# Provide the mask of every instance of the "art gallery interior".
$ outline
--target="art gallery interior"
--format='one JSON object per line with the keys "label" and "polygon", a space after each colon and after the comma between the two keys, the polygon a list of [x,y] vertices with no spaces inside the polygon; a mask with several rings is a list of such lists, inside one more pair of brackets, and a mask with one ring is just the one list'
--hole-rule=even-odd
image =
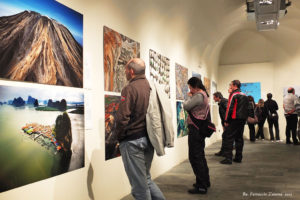
{"label": "art gallery interior", "polygon": [[[246,0],[81,0],[57,0],[62,4],[82,14],[83,18],[83,88],[69,88],[73,91],[84,92],[85,112],[84,120],[85,125],[84,136],[85,151],[84,156],[84,167],[56,176],[19,187],[0,193],[0,200],[37,199],[49,200],[64,199],[81,200],[85,199],[106,200],[114,200],[121,199],[130,193],[130,185],[120,157],[106,160],[105,155],[105,95],[116,95],[115,91],[105,91],[104,70],[104,26],[140,43],[140,56],[145,62],[148,68],[150,62],[149,53],[150,49],[168,58],[170,62],[170,101],[173,111],[173,122],[175,133],[175,144],[173,148],[166,148],[166,155],[159,157],[155,155],[152,165],[151,173],[154,179],[164,174],[176,166],[188,159],[188,151],[187,136],[178,139],[176,135],[177,126],[176,115],[176,85],[175,64],[188,68],[188,78],[195,72],[217,84],[217,90],[222,92],[226,98],[229,82],[237,78],[243,83],[252,83],[259,82],[261,86],[261,98],[266,99],[267,93],[272,93],[279,106],[279,118],[280,136],[284,141],[286,123],[283,110],[283,96],[284,88],[300,86],[299,76],[300,72],[300,1],[293,0],[286,15],[279,20],[280,24],[276,30],[266,31],[258,31],[255,20],[248,20]],[[222,128],[218,115],[217,106],[210,97],[213,111],[213,118],[218,126],[217,131],[212,137],[205,140],[208,147],[221,140]],[[53,86],[0,79],[0,85],[31,87],[39,89],[55,88],[65,90],[66,86]],[[245,128],[245,139],[249,138],[248,128]],[[268,139],[268,128],[265,122],[265,135]],[[150,76],[149,67],[145,73]]]}

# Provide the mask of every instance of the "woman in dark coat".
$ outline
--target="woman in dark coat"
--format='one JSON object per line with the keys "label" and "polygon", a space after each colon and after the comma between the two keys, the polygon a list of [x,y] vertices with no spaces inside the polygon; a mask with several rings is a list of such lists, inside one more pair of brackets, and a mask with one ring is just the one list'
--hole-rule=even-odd
{"label": "woman in dark coat", "polygon": [[[249,113],[249,117],[254,118],[255,116],[254,112],[255,110],[255,106],[256,108],[255,104],[254,99],[252,96],[248,96],[249,102],[249,109],[248,107]],[[251,142],[255,142],[255,124],[248,123],[249,130],[250,140]]]}
{"label": "woman in dark coat", "polygon": [[268,114],[267,111],[266,107],[264,105],[264,100],[262,99],[260,99],[255,110],[255,115],[257,116],[258,120],[258,131],[256,135],[256,139],[259,139],[260,136],[263,141],[264,139],[264,134],[263,130],[264,124],[266,120]]}
{"label": "woman in dark coat", "polygon": [[[189,155],[189,159],[193,170],[196,177],[196,183],[192,185],[194,186],[193,189],[188,190],[189,193],[194,194],[206,194],[207,190],[210,186],[209,170],[205,156],[205,135],[207,135],[207,122],[210,116],[209,113],[209,103],[208,94],[205,87],[200,79],[196,77],[193,77],[188,80],[188,84],[190,91],[188,94],[188,98],[183,104],[184,109],[189,113],[187,121],[188,125],[189,132],[188,137]],[[199,122],[199,125],[197,125],[192,121]]]}

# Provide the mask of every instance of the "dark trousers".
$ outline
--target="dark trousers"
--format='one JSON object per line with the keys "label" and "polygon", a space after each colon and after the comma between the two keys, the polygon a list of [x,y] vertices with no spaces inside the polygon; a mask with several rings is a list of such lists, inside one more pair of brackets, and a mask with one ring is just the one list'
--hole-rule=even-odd
{"label": "dark trousers", "polygon": [[258,123],[258,131],[256,135],[256,139],[257,138],[261,137],[261,139],[264,139],[264,133],[263,129],[264,125],[266,119],[263,120],[259,122]]}
{"label": "dark trousers", "polygon": [[285,115],[287,123],[286,128],[286,141],[290,141],[290,136],[291,138],[290,131],[292,131],[292,136],[294,144],[295,143],[299,142],[298,141],[296,137],[296,133],[297,127],[298,118],[297,114],[294,114],[290,115]]}
{"label": "dark trousers", "polygon": [[276,140],[280,140],[279,132],[278,117],[274,118],[269,118],[267,119],[269,128],[270,139],[273,140],[274,140],[273,125],[275,128]]}
{"label": "dark trousers", "polygon": [[209,171],[207,164],[207,160],[206,162],[204,147],[205,149],[205,137],[201,135],[201,133],[192,125],[188,125],[189,131],[188,139],[189,153],[189,160],[196,178],[196,185],[199,187],[203,188],[207,188],[207,186],[210,182]]}
{"label": "dark trousers", "polygon": [[250,141],[255,141],[255,124],[248,124],[249,129]]}
{"label": "dark trousers", "polygon": [[[224,151],[224,136],[225,130],[225,126],[223,126],[222,140],[220,152],[223,153]],[[223,124],[223,123],[222,122],[222,124]]]}
{"label": "dark trousers", "polygon": [[235,156],[236,159],[242,160],[242,154],[244,143],[243,137],[244,127],[246,121],[244,120],[232,120],[226,128],[224,135],[224,156],[228,159],[232,160],[233,154],[232,155],[233,147],[233,143],[235,142],[236,155]]}

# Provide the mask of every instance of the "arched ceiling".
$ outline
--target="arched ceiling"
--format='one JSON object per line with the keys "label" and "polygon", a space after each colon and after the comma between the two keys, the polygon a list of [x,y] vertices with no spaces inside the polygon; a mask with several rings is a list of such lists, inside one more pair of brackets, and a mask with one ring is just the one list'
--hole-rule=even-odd
{"label": "arched ceiling", "polygon": [[247,63],[266,62],[275,62],[279,61],[284,57],[292,57],[298,55],[299,50],[300,34],[300,1],[292,0],[292,6],[288,7],[288,11],[287,15],[280,19],[280,25],[276,31],[271,31],[261,32],[257,31],[255,26],[255,22],[250,21],[241,25],[238,30],[230,34],[223,40],[223,44],[220,50],[219,63],[220,65],[243,64]]}

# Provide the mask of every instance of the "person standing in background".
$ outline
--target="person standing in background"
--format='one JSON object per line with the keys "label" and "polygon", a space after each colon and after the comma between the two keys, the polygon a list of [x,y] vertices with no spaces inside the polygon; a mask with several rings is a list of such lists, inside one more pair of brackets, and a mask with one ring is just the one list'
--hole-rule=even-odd
{"label": "person standing in background", "polygon": [[[254,99],[252,96],[248,96],[249,104],[249,110],[248,108],[249,112],[249,117],[254,118],[255,118],[255,106],[256,108],[255,104]],[[250,140],[251,142],[255,142],[255,124],[247,123],[248,124],[249,132]]]}
{"label": "person standing in background", "polygon": [[278,119],[279,119],[277,111],[278,109],[278,105],[276,101],[272,99],[272,94],[270,93],[267,94],[267,99],[265,102],[265,106],[267,110],[268,115],[267,118],[268,125],[269,129],[270,139],[272,141],[274,141],[273,125],[275,128],[276,142],[280,142],[279,129]]}
{"label": "person standing in background", "polygon": [[230,88],[231,92],[229,96],[226,113],[225,120],[225,124],[226,130],[224,143],[224,153],[225,159],[220,162],[222,164],[232,164],[232,160],[233,154],[232,155],[233,147],[233,143],[235,140],[235,146],[236,152],[235,157],[233,160],[234,162],[241,163],[243,158],[242,154],[243,150],[244,142],[243,138],[244,126],[248,117],[248,111],[249,101],[246,95],[240,91],[241,84],[239,80],[233,80],[230,84]]}
{"label": "person standing in background", "polygon": [[255,115],[257,116],[258,120],[258,131],[256,135],[256,139],[259,139],[260,136],[263,141],[264,139],[264,129],[263,131],[265,120],[266,122],[267,114],[267,110],[265,106],[264,105],[264,100],[262,99],[260,99],[255,110]]}
{"label": "person standing in background", "polygon": [[288,90],[288,94],[284,97],[283,101],[283,105],[286,121],[287,122],[286,127],[286,144],[291,144],[290,137],[291,137],[290,133],[292,130],[292,136],[294,145],[299,145],[299,143],[296,136],[297,124],[298,120],[298,116],[296,112],[296,108],[295,106],[297,102],[297,97],[295,96],[295,92],[294,88],[290,87]]}
{"label": "person standing in background", "polygon": [[225,117],[226,111],[228,100],[222,96],[221,92],[215,92],[213,95],[213,97],[214,101],[218,103],[219,109],[219,115],[221,119],[221,123],[223,128],[222,141],[221,149],[220,150],[218,153],[215,153],[216,156],[223,156],[224,148],[224,141],[225,125]]}

